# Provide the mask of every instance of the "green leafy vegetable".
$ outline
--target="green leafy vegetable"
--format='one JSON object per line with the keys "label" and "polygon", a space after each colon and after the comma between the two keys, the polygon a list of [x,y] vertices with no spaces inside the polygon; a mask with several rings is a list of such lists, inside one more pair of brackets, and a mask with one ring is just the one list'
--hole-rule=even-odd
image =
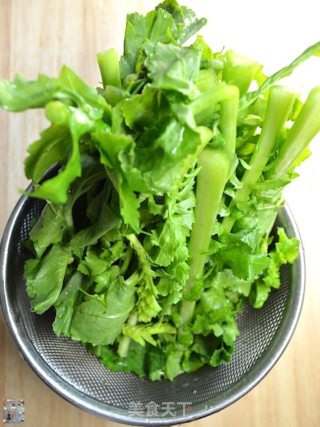
{"label": "green leafy vegetable", "polygon": [[[68,67],[63,67],[57,79],[41,75],[31,83],[19,75],[11,82],[0,78],[0,107],[10,111],[23,111],[30,108],[43,108],[50,125],[29,148],[24,171],[35,187],[28,195],[44,200],[46,204],[29,233],[29,246],[34,252],[25,265],[25,279],[32,310],[40,315],[50,309],[55,310],[54,333],[81,342],[110,370],[135,373],[153,380],[172,379],[184,372],[193,372],[205,365],[215,367],[231,359],[238,334],[237,317],[247,303],[258,309],[266,303],[269,295],[281,286],[280,273],[282,265],[295,262],[299,249],[299,240],[286,235],[284,228],[273,229],[278,212],[283,203],[283,188],[297,176],[296,167],[310,155],[309,143],[320,130],[320,87],[314,88],[304,102],[292,91],[278,83],[311,55],[319,56],[320,42],[308,48],[290,64],[269,77],[264,74],[262,65],[233,51],[213,52],[200,35],[193,42],[188,41],[207,21],[196,17],[194,12],[172,0],[165,0],[145,16],[135,13],[127,16],[123,57],[112,49],[97,55],[103,85],[96,89],[88,85]],[[252,83],[259,88],[251,92]]]}

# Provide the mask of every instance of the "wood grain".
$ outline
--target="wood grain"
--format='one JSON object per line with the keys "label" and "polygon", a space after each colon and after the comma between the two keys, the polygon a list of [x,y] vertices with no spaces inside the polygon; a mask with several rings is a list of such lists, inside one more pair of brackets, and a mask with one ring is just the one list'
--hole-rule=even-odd
{"label": "wood grain", "polygon": [[[320,235],[318,223],[319,219],[320,139],[313,144],[314,155],[301,167],[301,177],[287,190],[287,197],[300,228],[304,244],[307,264],[307,286],[303,311],[294,337],[282,358],[272,371],[252,392],[225,410],[208,418],[192,423],[192,427],[232,427],[236,426],[255,427],[315,427],[320,425],[320,335],[319,330],[320,318],[319,247]],[[157,1],[119,0],[45,0],[0,0],[0,75],[10,79],[17,73],[21,73],[32,80],[40,72],[55,76],[62,64],[67,64],[89,82],[95,84],[100,80],[95,59],[96,53],[112,46],[121,49],[126,12],[135,10],[146,11],[155,5]],[[244,53],[256,55],[261,61],[265,58],[267,67],[275,69],[284,64],[307,45],[319,39],[316,4],[313,0],[307,0],[293,4],[287,0],[280,2],[276,14],[266,9],[262,21],[254,0],[217,2],[194,1],[184,1],[200,14],[205,14],[214,26],[209,26],[205,33],[210,42],[221,48],[224,41]],[[67,427],[71,426],[88,427],[109,427],[117,425],[86,414],[60,398],[39,379],[19,356],[1,317],[0,324],[0,398],[24,398],[26,407],[25,427]],[[19,189],[26,187],[22,164],[28,143],[34,140],[45,125],[41,112],[30,112],[13,115],[0,111],[0,232],[2,232],[9,215],[19,196]],[[317,80],[320,85],[320,73],[316,63],[311,61],[312,67],[302,69],[297,81],[303,87]],[[266,33],[266,22],[272,23],[272,31]],[[290,19],[285,15],[290,7],[291,12]]]}

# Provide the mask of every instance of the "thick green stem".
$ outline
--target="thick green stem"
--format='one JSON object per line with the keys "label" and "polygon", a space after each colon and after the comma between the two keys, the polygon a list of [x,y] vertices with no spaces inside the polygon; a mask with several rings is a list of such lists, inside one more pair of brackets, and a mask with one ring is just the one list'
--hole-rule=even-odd
{"label": "thick green stem", "polygon": [[293,166],[297,158],[309,144],[311,141],[320,130],[320,87],[315,87],[310,93],[298,116],[285,141],[279,150],[279,154],[275,162],[274,167],[270,172],[270,177],[275,178],[282,178],[288,170]]}
{"label": "thick green stem", "polygon": [[127,93],[124,89],[118,87],[109,85],[105,85],[104,95],[107,102],[112,106],[114,106],[129,95]]}
{"label": "thick green stem", "polygon": [[117,87],[121,87],[120,73],[119,66],[119,57],[118,52],[114,49],[110,49],[106,51],[97,54],[97,58],[99,66],[103,84],[103,86],[111,85]]}
{"label": "thick green stem", "polygon": [[[128,354],[128,352],[130,344],[130,337],[123,336],[120,340],[119,343],[118,349],[118,353],[120,357],[126,357]],[[137,272],[135,272],[125,281],[127,286],[132,287],[136,286],[139,282],[140,276]],[[132,326],[136,325],[137,321],[137,314],[133,312],[132,312],[128,319],[127,324]]]}
{"label": "thick green stem", "polygon": [[[184,179],[190,168],[193,166],[197,159],[200,153],[201,153],[208,143],[213,137],[213,132],[208,128],[204,126],[198,126],[197,129],[200,135],[201,142],[198,146],[195,152],[196,153],[190,154],[185,158],[181,164],[181,171],[180,176]],[[179,184],[179,188],[181,184],[181,182],[180,181]]]}
{"label": "thick green stem", "polygon": [[[226,182],[229,176],[230,166],[230,162],[229,155],[222,151],[205,148],[200,155],[198,160],[198,164],[201,168],[197,178],[195,222],[192,229],[190,241],[190,251],[191,263],[189,277],[185,287],[185,294],[193,287],[196,280],[201,277],[206,260],[214,224],[217,216]],[[186,301],[182,304],[181,311],[181,329],[192,317],[195,303]]]}
{"label": "thick green stem", "polygon": [[225,56],[226,60],[223,70],[223,79],[226,83],[236,85],[239,89],[241,95],[246,93],[250,85],[256,74],[257,70],[261,67],[258,63],[251,60],[243,56],[238,55],[233,51],[228,51]]}
{"label": "thick green stem", "polygon": [[218,80],[217,77],[216,73],[211,69],[203,69],[199,71],[199,74],[196,83],[197,88],[201,91],[199,92],[204,92],[209,89],[216,85]]}
{"label": "thick green stem", "polygon": [[[212,234],[214,224],[216,220],[224,189],[230,174],[231,167],[234,159],[236,138],[239,94],[238,87],[232,86],[222,85],[217,88],[206,91],[198,99],[202,98],[200,102],[194,101],[192,104],[192,109],[197,119],[197,114],[209,110],[220,101],[220,117],[219,126],[225,142],[224,150],[218,150],[205,148],[201,151],[198,157],[198,164],[201,168],[197,180],[195,220],[192,230],[190,240],[190,255],[191,261],[189,277],[185,287],[185,294],[193,287],[196,280],[201,277],[207,258],[207,254]],[[180,329],[180,333],[183,333],[183,326],[192,318],[195,306],[195,302],[185,301],[182,303],[180,312],[181,318]]]}
{"label": "thick green stem", "polygon": [[130,234],[125,237],[129,240],[129,241],[132,247],[136,253],[138,257],[139,262],[142,269],[146,270],[148,272],[152,270],[151,264],[149,260],[148,255],[143,246],[135,234]]}
{"label": "thick green stem", "polygon": [[189,280],[186,287],[186,292],[192,287],[194,280],[201,276],[206,259],[213,228],[219,209],[224,188],[228,177],[230,166],[229,158],[224,152],[207,148],[199,155],[198,164],[201,169],[197,178],[195,221],[191,234],[190,243],[191,264],[189,276]]}
{"label": "thick green stem", "polygon": [[[127,357],[129,349],[131,338],[127,336],[123,336],[120,341],[119,343],[118,350],[118,355],[123,358],[126,357]],[[137,315],[134,313],[132,313],[129,318],[127,324],[131,326],[135,326],[137,322]]]}
{"label": "thick green stem", "polygon": [[236,86],[228,85],[223,83],[219,85],[205,91],[190,104],[191,109],[196,119],[196,121],[199,125],[204,124],[211,119],[218,105],[221,101],[225,101],[239,97],[239,90]]}
{"label": "thick green stem", "polygon": [[125,255],[123,261],[119,270],[119,274],[122,275],[124,275],[126,272],[130,263],[132,255],[132,248],[129,246]]}
{"label": "thick green stem", "polygon": [[[254,152],[250,161],[250,169],[246,170],[241,181],[242,186],[237,192],[229,207],[231,212],[233,208],[238,202],[247,200],[251,192],[253,187],[256,183],[261,175],[277,142],[279,134],[288,118],[295,99],[295,95],[284,87],[278,86],[273,86],[270,91],[267,108],[264,122],[262,130]],[[224,218],[223,225],[225,231],[230,232],[234,223],[234,218],[231,216]]]}
{"label": "thick green stem", "polygon": [[222,134],[224,138],[224,151],[230,154],[230,160],[233,160],[231,156],[234,156],[236,143],[237,123],[238,114],[239,94],[239,90],[234,86],[229,86],[230,89],[226,98],[221,100],[220,113],[219,127]]}

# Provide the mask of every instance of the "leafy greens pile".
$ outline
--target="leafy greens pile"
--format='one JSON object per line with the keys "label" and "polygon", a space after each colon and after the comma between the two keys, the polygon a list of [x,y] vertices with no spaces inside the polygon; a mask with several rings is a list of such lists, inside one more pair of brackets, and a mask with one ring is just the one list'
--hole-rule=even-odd
{"label": "leafy greens pile", "polygon": [[[35,185],[29,196],[44,199],[47,203],[30,232],[34,257],[25,263],[26,284],[33,312],[41,314],[54,307],[56,315],[53,327],[55,333],[82,342],[110,370],[131,371],[154,380],[172,379],[183,372],[193,372],[206,363],[214,367],[230,360],[238,333],[236,318],[247,302],[258,308],[263,305],[272,289],[280,286],[279,266],[295,261],[300,243],[294,238],[288,238],[283,228],[271,233],[282,199],[283,188],[296,176],[295,167],[309,155],[308,144],[320,129],[320,87],[313,89],[304,104],[293,91],[275,83],[312,55],[320,55],[320,43],[311,46],[291,64],[270,77],[264,75],[261,65],[231,51],[214,53],[200,35],[190,45],[185,43],[207,22],[173,0],[166,0],[145,16],[134,13],[127,16],[123,56],[119,58],[115,50],[97,54],[103,85],[96,89],[89,86],[65,65],[57,79],[42,75],[35,81],[27,81],[18,75],[12,82],[0,79],[0,106],[10,111],[21,111],[31,108],[43,108],[50,125],[29,148],[25,164],[25,174]],[[46,172],[56,164],[57,175],[44,180]]]}

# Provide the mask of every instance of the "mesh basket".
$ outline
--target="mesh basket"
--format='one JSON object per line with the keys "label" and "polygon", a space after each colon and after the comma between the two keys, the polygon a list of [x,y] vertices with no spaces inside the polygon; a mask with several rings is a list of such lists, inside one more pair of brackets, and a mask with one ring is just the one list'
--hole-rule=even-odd
{"label": "mesh basket", "polygon": [[[44,315],[39,316],[31,312],[23,277],[23,267],[27,254],[21,243],[26,238],[33,219],[43,208],[43,202],[22,197],[13,212],[9,221],[2,240],[0,261],[1,275],[1,287],[0,291],[2,308],[6,322],[22,356],[39,376],[57,393],[75,405],[89,412],[118,422],[139,425],[170,425],[192,421],[220,410],[234,402],[255,386],[267,373],[277,361],[291,338],[298,319],[302,304],[304,288],[304,263],[302,249],[296,262],[292,265],[283,267],[281,273],[281,288],[273,292],[264,307],[256,311],[248,305],[238,319],[240,335],[237,341],[234,355],[231,362],[217,368],[204,368],[195,373],[181,375],[173,381],[151,382],[128,373],[113,373],[104,368],[95,357],[87,352],[81,345],[66,338],[56,337],[52,331],[53,313],[49,311]],[[288,208],[282,208],[276,221],[284,228],[289,236],[299,236],[298,232]]]}

